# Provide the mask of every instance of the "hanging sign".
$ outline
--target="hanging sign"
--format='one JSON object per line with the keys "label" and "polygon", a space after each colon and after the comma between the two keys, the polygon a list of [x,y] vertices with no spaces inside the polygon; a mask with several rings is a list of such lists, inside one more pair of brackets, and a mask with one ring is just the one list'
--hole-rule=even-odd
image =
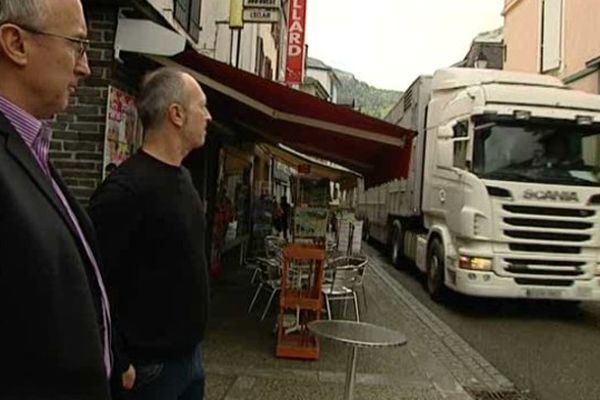
{"label": "hanging sign", "polygon": [[247,8],[280,8],[280,0],[244,0],[244,7]]}
{"label": "hanging sign", "polygon": [[243,18],[242,20],[243,9],[242,0],[230,0],[229,28],[234,29],[239,29],[243,28]]}
{"label": "hanging sign", "polygon": [[286,84],[290,85],[302,83],[304,70],[305,33],[306,5],[306,0],[291,0],[289,4],[288,36],[285,80]]}
{"label": "hanging sign", "polygon": [[309,164],[299,164],[297,168],[299,173],[304,174],[309,174],[311,171],[311,165]]}
{"label": "hanging sign", "polygon": [[243,22],[260,23],[274,23],[278,22],[280,18],[280,14],[279,10],[275,9],[248,8],[243,11]]}

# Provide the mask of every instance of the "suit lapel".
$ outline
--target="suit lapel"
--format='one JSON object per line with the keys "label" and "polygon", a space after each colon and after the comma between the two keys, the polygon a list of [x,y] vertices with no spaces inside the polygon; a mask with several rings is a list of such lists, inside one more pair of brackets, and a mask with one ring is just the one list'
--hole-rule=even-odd
{"label": "suit lapel", "polygon": [[[29,148],[4,115],[0,111],[0,138],[5,135],[7,152],[23,168],[33,183],[44,195],[56,210],[68,228],[80,253],[85,266],[85,271],[94,297],[95,307],[100,317],[101,311],[100,296],[97,281],[93,274],[89,258],[77,230],[64,205],[56,193],[49,177],[43,172]],[[49,166],[51,174],[74,214],[85,238],[92,249],[93,254],[97,261],[98,253],[91,222],[85,212],[71,195],[61,178],[50,164]]]}
{"label": "suit lapel", "polygon": [[97,255],[96,239],[91,220],[90,219],[87,213],[80,205],[78,201],[74,198],[59,174],[50,163],[49,165],[51,174],[56,183],[62,192],[74,215],[78,222],[84,236],[86,240],[92,249],[93,253]]}
{"label": "suit lapel", "polygon": [[44,195],[62,218],[76,238],[78,237],[76,230],[65,209],[61,201],[56,193],[48,176],[43,172],[31,151],[21,137],[7,119],[0,112],[0,134],[7,136],[6,143],[7,152],[22,167],[35,185]]}

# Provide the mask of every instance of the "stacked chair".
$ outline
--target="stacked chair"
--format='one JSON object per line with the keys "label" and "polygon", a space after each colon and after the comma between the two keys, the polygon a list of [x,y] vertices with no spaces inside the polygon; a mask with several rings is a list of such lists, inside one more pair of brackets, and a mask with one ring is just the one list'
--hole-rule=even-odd
{"label": "stacked chair", "polygon": [[344,316],[346,313],[347,301],[352,300],[354,308],[354,313],[356,321],[360,321],[360,315],[357,291],[362,288],[364,305],[367,307],[366,295],[363,283],[368,263],[368,256],[360,255],[345,255],[329,259],[326,266],[326,280],[322,287],[328,318],[331,319],[331,302],[338,301],[344,301]]}
{"label": "stacked chair", "polygon": [[258,285],[248,309],[248,313],[251,312],[262,291],[269,293],[269,297],[260,319],[264,320],[272,303],[274,298],[281,289],[281,271],[283,260],[282,250],[287,241],[277,236],[266,236],[264,240],[265,244],[265,257],[256,257],[247,267],[253,270],[251,281],[252,284],[258,283]]}

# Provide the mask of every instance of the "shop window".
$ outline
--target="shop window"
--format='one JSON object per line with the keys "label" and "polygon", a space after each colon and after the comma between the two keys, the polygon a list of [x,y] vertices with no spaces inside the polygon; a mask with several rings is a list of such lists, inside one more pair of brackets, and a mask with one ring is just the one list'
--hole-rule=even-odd
{"label": "shop window", "polygon": [[200,29],[201,0],[174,0],[175,10],[174,16],[176,20],[185,30],[193,40],[198,41]]}
{"label": "shop window", "polygon": [[271,60],[265,55],[264,50],[264,42],[262,38],[258,38],[257,43],[255,67],[256,73],[257,75],[270,80],[273,79],[273,70]]}

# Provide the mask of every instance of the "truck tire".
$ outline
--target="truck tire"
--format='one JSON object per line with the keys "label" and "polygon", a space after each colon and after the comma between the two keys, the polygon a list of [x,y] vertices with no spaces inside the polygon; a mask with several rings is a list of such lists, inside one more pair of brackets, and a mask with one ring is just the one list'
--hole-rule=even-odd
{"label": "truck tire", "polygon": [[404,250],[403,246],[404,244],[403,231],[401,225],[398,224],[394,227],[392,237],[392,241],[390,251],[391,261],[394,266],[398,268],[402,265],[404,258]]}
{"label": "truck tire", "polygon": [[429,294],[432,299],[437,302],[443,302],[447,296],[447,289],[444,282],[445,278],[445,274],[444,249],[441,242],[438,238],[434,238],[431,242],[428,248],[426,271],[426,287]]}

